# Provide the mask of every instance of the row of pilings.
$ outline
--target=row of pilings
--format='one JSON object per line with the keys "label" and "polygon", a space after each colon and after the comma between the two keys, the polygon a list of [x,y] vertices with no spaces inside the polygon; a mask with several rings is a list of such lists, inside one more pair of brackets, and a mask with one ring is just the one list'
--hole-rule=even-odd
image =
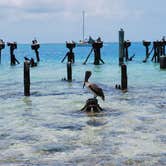
{"label": "row of pilings", "polygon": [[[17,59],[14,52],[17,48],[17,43],[15,42],[7,42],[7,44],[6,44],[10,49],[10,64],[13,65],[20,64],[19,60]],[[36,61],[39,62],[40,60],[39,52],[38,50],[40,47],[40,45],[36,39],[34,40],[33,40],[31,45],[31,49],[35,51],[36,57]],[[5,47],[5,43],[1,38],[0,43],[0,65],[1,63],[1,55],[2,49],[6,48]],[[31,63],[33,67],[34,64],[35,63],[33,58],[31,58]],[[27,59],[27,57],[24,58]]]}
{"label": "row of pilings", "polygon": [[[145,57],[143,61],[143,62],[147,62],[147,61],[151,54],[153,54],[151,61],[155,62],[156,63],[160,63],[160,56],[162,60],[163,59],[165,58],[162,56],[166,56],[165,45],[166,47],[166,41],[164,37],[163,38],[163,39],[159,41],[159,40],[151,42],[149,41],[143,40],[143,45],[145,48]],[[133,57],[134,59],[135,54],[129,57],[129,51],[128,51],[131,44],[130,40],[124,40],[124,32],[122,28],[119,32],[119,64],[125,63],[123,62],[126,61],[132,61]],[[86,59],[83,63],[84,64],[86,64],[89,58],[93,51],[94,53],[94,63],[95,65],[104,64],[104,62],[101,57],[101,49],[103,46],[103,42],[101,41],[95,41],[90,45],[92,46],[90,51]],[[74,42],[66,42],[66,46],[69,50],[64,57],[61,62],[65,62],[64,61],[67,57],[67,61],[69,62],[75,63],[75,56],[73,50],[76,46],[76,43]],[[21,63],[17,60],[17,59],[14,53],[14,50],[17,49],[17,43],[15,42],[8,42],[7,45],[8,46],[10,47],[10,64],[13,65]],[[40,47],[40,45],[36,39],[34,41],[33,39],[31,46],[32,50],[34,50],[36,55],[36,61],[39,62],[40,60],[39,52],[38,50]],[[0,64],[1,62],[1,52],[5,47],[5,42],[2,40],[0,40]],[[152,42],[152,47],[150,51],[150,46]]]}
{"label": "row of pilings", "polygon": [[[149,41],[143,40],[142,43],[145,48],[145,58],[142,62],[146,63],[151,54],[153,54],[151,60],[152,61],[156,63],[160,63],[160,68],[162,69],[166,69],[166,51],[165,46],[166,48],[166,41],[164,36],[160,41],[158,40],[151,42]],[[133,54],[130,58],[129,55],[128,50],[131,45],[131,42],[128,40],[124,40],[124,33],[123,29],[120,29],[119,34],[119,65],[123,64],[125,59],[126,63],[128,61],[132,61],[133,57],[134,59],[135,54]],[[152,46],[151,50],[150,51],[150,46],[152,42]]]}
{"label": "row of pilings", "polygon": [[[129,55],[128,50],[132,43],[128,40],[124,40],[124,33],[123,29],[120,29],[119,34],[119,65],[121,68],[121,84],[117,84],[114,86],[118,89],[120,89],[124,92],[126,92],[128,87],[127,66],[124,62],[130,61],[134,58],[135,54],[133,56],[129,57]],[[146,62],[150,56],[152,52],[154,53],[152,59],[152,61],[156,62],[160,62],[160,68],[166,68],[166,62],[165,47],[166,43],[164,38],[162,41],[157,41],[153,42],[153,46],[151,50],[149,48],[151,42],[143,40],[143,46],[145,46],[146,51],[146,55],[144,60],[142,62]],[[63,79],[71,82],[72,80],[72,64],[75,63],[75,57],[73,49],[77,46],[75,42],[66,42],[66,46],[69,50],[64,57],[61,62],[63,62],[67,57],[67,78]],[[30,93],[30,66],[32,67],[37,65],[33,58],[29,59],[25,56],[24,69],[24,95],[29,97]],[[95,41],[92,45],[91,49],[86,59],[83,63],[83,64],[87,64],[86,63],[93,51],[94,53],[94,65],[97,65],[104,64],[104,62],[101,57],[101,49],[103,46],[103,42],[101,41]],[[14,52],[15,49],[17,49],[17,43],[15,42],[8,42],[7,44],[10,48],[11,61],[11,65],[14,65],[19,62],[16,58]],[[32,50],[34,50],[36,54],[36,61],[39,62],[40,60],[38,48],[39,50],[40,46],[40,45],[36,39],[34,41],[33,39],[31,46]],[[0,44],[0,56],[1,54],[1,50],[5,48],[5,44],[1,39]]]}
{"label": "row of pilings", "polygon": [[[144,63],[147,62],[147,61],[151,54],[153,54],[151,60],[152,61],[156,63],[160,63],[160,68],[166,68],[165,62],[166,54],[165,48],[166,44],[165,38],[161,39],[163,40],[157,41],[159,40],[151,42],[149,41],[145,41],[144,39],[143,44],[145,46],[146,52],[145,59],[143,61]],[[150,46],[152,42],[152,47],[150,51]]]}

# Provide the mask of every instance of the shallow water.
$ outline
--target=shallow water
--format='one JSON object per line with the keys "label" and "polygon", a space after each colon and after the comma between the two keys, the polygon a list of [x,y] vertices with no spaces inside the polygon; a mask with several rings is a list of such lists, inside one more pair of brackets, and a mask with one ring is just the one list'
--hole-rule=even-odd
{"label": "shallow water", "polygon": [[[63,44],[42,44],[40,50],[41,63],[35,68],[31,68],[31,97],[24,97],[23,92],[23,56],[35,57],[29,45],[18,45],[18,49],[14,52],[22,64],[10,67],[9,49],[7,47],[2,52],[2,63],[0,67],[0,165],[6,166],[10,165],[15,166],[25,166],[38,165],[43,166],[47,165],[51,166],[56,165],[81,165],[85,166],[98,165],[166,165],[166,127],[166,85],[166,70],[160,70],[159,64],[154,64],[149,60],[146,64],[142,63],[145,52],[144,47],[139,43],[132,43],[129,54],[131,55],[135,52],[136,56],[133,61],[127,64],[128,70],[128,92],[124,93],[114,88],[116,84],[120,84],[120,69],[118,65],[118,47],[117,43],[106,43],[102,49],[102,57],[106,64],[97,66],[93,66],[93,56],[88,60],[87,65],[81,65],[91,48],[75,48],[76,62],[73,66],[73,82],[69,83],[61,80],[66,76],[66,63],[60,63],[67,50]],[[100,105],[104,110],[100,113],[96,114],[89,114],[80,111],[88,98],[92,97],[88,90],[82,88],[85,70],[91,70],[92,74],[90,81],[98,84],[103,88],[106,98],[104,102],[100,99],[98,100]]]}

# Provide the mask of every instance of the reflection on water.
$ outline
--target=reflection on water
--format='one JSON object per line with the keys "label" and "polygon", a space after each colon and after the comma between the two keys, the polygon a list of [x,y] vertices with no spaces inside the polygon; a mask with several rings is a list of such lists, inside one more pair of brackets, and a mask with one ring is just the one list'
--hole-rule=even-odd
{"label": "reflection on water", "polygon": [[[7,64],[0,66],[0,127],[0,165],[6,166],[10,165],[14,166],[49,165],[84,165],[88,166],[95,165],[166,165],[166,151],[165,147],[166,141],[166,128],[165,130],[166,120],[165,112],[166,108],[166,88],[165,84],[166,78],[165,72],[159,70],[158,66],[151,63],[143,64],[140,63],[141,57],[128,64],[129,91],[125,94],[120,91],[115,89],[115,84],[120,83],[120,71],[116,60],[117,56],[109,58],[110,54],[110,48],[118,45],[108,45],[104,49],[103,60],[111,59],[107,64],[95,67],[93,64],[81,65],[82,59],[77,56],[76,59],[77,64],[73,66],[73,75],[74,81],[70,83],[61,80],[66,74],[66,64],[58,63],[65,53],[64,45],[44,45],[41,56],[42,61],[37,68],[31,70],[31,97],[23,97],[23,68],[22,64],[11,68],[8,66],[8,59],[2,62]],[[82,88],[85,70],[92,70],[93,76],[90,81],[97,83],[102,87],[106,97],[106,102],[99,99],[99,103],[103,110],[101,113],[87,113],[79,111],[84,105],[87,99],[92,97],[88,90]],[[80,50],[76,48],[76,54],[83,58],[90,51],[85,48],[80,48]],[[60,54],[56,57],[52,53],[56,48]],[[27,45],[21,47],[22,51],[28,49]],[[144,51],[139,54],[144,56]]]}

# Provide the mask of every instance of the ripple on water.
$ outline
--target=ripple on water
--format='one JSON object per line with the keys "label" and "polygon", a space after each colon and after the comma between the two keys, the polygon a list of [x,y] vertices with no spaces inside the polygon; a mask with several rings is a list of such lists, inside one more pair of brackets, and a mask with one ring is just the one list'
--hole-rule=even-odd
{"label": "ripple on water", "polygon": [[163,144],[166,144],[166,135],[158,135],[156,138],[156,140]]}
{"label": "ripple on water", "polygon": [[21,134],[14,136],[13,140],[14,138],[14,140],[18,140],[22,142],[29,143],[35,142],[39,141],[39,140],[38,136],[28,134],[24,134],[22,135]]}
{"label": "ripple on water", "polygon": [[43,126],[44,127],[57,130],[66,130],[64,129],[74,131],[83,130],[81,129],[85,126],[79,124],[75,124],[71,125],[70,123],[70,125],[66,125],[62,124],[62,125],[54,123],[47,123],[43,124]]}
{"label": "ripple on water", "polygon": [[60,153],[73,150],[77,147],[75,146],[70,146],[66,144],[65,146],[65,144],[55,143],[50,143],[48,144],[40,145],[34,149],[37,149],[35,150],[42,154],[52,154],[60,152],[58,153]]}
{"label": "ripple on water", "polygon": [[102,121],[98,119],[92,119],[88,121],[87,122],[87,123],[89,126],[98,127],[106,125],[108,123],[106,121]]}

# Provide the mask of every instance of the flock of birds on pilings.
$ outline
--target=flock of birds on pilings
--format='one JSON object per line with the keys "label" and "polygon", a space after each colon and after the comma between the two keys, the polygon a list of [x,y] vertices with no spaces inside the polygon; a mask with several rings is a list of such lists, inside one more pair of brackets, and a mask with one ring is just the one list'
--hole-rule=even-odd
{"label": "flock of birds on pilings", "polygon": [[[128,40],[124,41],[124,33],[122,29],[120,32],[119,30],[119,64],[121,67],[121,85],[118,85],[114,86],[118,89],[120,89],[124,92],[127,92],[127,67],[124,62],[124,58],[126,62],[130,61],[134,58],[135,54],[133,56],[129,57],[128,49],[131,45],[131,42]],[[164,36],[161,41],[154,41],[151,49],[150,51],[149,47],[151,43],[152,42],[143,40],[143,46],[145,47],[146,51],[146,55],[144,60],[143,61],[145,64],[153,51],[153,55],[151,61],[157,62],[160,63],[160,68],[166,69],[166,56],[165,51],[166,41]],[[86,86],[89,90],[94,96],[94,97],[87,100],[85,106],[80,110],[87,111],[91,111],[98,112],[102,110],[98,103],[97,97],[101,97],[102,100],[105,100],[105,98],[103,90],[97,85],[93,83],[89,82],[89,79],[92,74],[92,72],[90,71],[86,71],[85,74],[84,84],[83,87]],[[23,58],[25,59],[24,66],[24,95],[26,96],[30,96],[30,72],[29,67],[36,67],[39,61],[40,61],[39,50],[40,46],[39,42],[35,39],[34,38],[31,45],[31,49],[35,51],[36,57],[36,61],[32,58],[30,59],[26,57]],[[76,46],[76,42],[66,42],[66,46],[69,50],[64,57],[61,62],[62,62],[62,64],[67,57],[67,81],[72,81],[72,64],[75,63],[75,59],[73,50]],[[94,65],[99,65],[100,63],[104,64],[104,61],[102,60],[100,50],[103,46],[103,41],[99,40],[101,41],[95,41],[90,45],[92,46],[90,51],[86,59],[83,63],[85,65],[92,52],[94,52]],[[20,63],[16,58],[14,52],[15,49],[17,49],[17,43],[15,42],[8,42],[7,44],[10,48],[10,60],[11,60],[10,64],[13,65],[20,64]],[[1,63],[1,52],[5,47],[5,42],[2,40],[0,40],[0,65]],[[120,33],[122,33],[122,36],[120,36]]]}

